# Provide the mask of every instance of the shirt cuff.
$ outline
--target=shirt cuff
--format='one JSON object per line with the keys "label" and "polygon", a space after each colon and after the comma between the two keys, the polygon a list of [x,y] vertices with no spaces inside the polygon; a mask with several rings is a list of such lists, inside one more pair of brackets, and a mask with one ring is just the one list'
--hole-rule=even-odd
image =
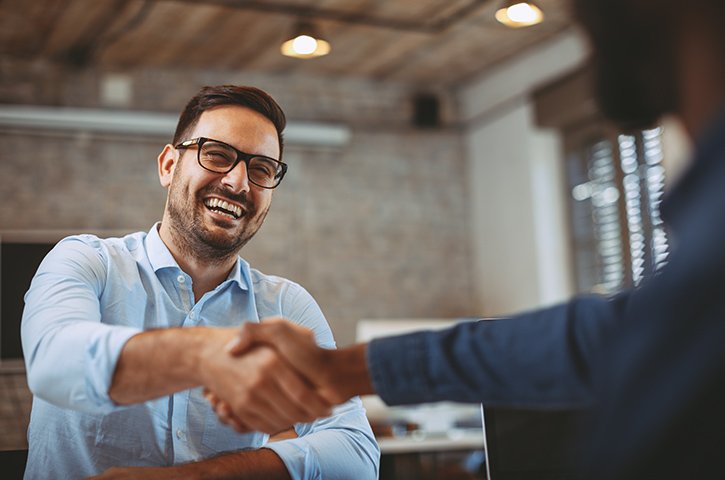
{"label": "shirt cuff", "polygon": [[111,411],[119,407],[109,396],[109,392],[118,359],[125,344],[131,337],[142,332],[137,328],[113,326],[97,330],[87,341],[84,360],[85,380],[85,394],[89,402],[103,411]]}
{"label": "shirt cuff", "polygon": [[263,447],[274,451],[282,460],[285,465],[292,480],[315,480],[322,479],[321,469],[318,461],[312,450],[305,439],[301,438],[283,440],[267,444]]}
{"label": "shirt cuff", "polygon": [[429,386],[427,345],[426,337],[430,332],[417,332],[415,333],[374,339],[368,344],[367,351],[368,368],[375,391],[387,405],[413,404],[422,402],[430,392]]}

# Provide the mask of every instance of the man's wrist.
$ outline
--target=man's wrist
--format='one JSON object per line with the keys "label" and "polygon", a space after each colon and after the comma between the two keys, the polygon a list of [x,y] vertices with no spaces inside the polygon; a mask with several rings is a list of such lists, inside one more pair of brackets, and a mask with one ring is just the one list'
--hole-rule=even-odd
{"label": "man's wrist", "polygon": [[124,345],[115,367],[109,391],[109,397],[118,404],[129,404],[141,402],[204,384],[203,380],[206,351],[223,348],[226,334],[223,330],[205,327],[191,327],[189,328],[165,328],[145,331],[132,336]]}
{"label": "man's wrist", "polygon": [[207,385],[207,376],[215,370],[208,364],[223,351],[228,342],[236,335],[236,329],[204,327],[193,327],[188,330],[193,330],[193,346],[188,358],[191,360],[189,367],[193,377],[199,385]]}
{"label": "man's wrist", "polygon": [[336,400],[344,401],[356,395],[365,395],[375,393],[372,383],[367,364],[367,343],[357,344],[337,350],[331,350],[328,366],[330,364],[332,373],[330,380],[331,388],[342,397]]}

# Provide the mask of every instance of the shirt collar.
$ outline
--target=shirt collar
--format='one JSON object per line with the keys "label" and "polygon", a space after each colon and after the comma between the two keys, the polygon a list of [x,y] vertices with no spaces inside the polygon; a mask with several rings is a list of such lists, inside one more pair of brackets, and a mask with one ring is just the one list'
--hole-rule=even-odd
{"label": "shirt collar", "polygon": [[164,268],[174,268],[181,269],[168,248],[160,237],[159,232],[160,222],[156,222],[151,228],[148,233],[145,242],[147,255],[155,273]]}
{"label": "shirt collar", "polygon": [[[171,253],[159,235],[160,221],[152,226],[147,235],[145,242],[147,255],[151,265],[155,272],[165,268],[172,268],[181,269]],[[249,290],[250,280],[251,276],[249,264],[238,256],[237,259],[226,280],[235,282],[241,290]]]}

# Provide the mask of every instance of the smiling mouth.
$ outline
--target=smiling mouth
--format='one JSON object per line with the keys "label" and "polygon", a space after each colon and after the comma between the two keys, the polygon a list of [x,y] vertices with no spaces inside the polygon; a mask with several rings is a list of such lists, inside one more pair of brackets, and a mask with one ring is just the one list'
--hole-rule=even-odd
{"label": "smiling mouth", "polygon": [[238,205],[226,201],[219,198],[209,198],[204,201],[204,204],[210,211],[222,214],[236,220],[242,217],[245,211]]}

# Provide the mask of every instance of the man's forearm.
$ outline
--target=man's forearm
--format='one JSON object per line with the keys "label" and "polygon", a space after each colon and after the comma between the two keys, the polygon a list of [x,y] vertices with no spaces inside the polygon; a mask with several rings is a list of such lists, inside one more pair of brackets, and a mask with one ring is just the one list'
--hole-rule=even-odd
{"label": "man's forearm", "polygon": [[201,385],[200,366],[200,357],[211,344],[219,344],[219,349],[224,344],[224,329],[215,329],[200,327],[192,328],[172,328],[146,331],[130,338],[122,350],[115,369],[109,395],[117,404],[131,404],[145,401]]}
{"label": "man's forearm", "polygon": [[270,449],[263,448],[258,450],[233,453],[219,456],[189,465],[191,471],[198,472],[197,478],[201,480],[217,480],[228,479],[241,480],[250,479],[287,480],[291,478],[285,465],[279,456]]}
{"label": "man's forearm", "polygon": [[120,467],[110,469],[98,476],[92,478],[92,480],[249,480],[256,479],[287,480],[291,478],[286,467],[281,459],[274,451],[263,448],[262,449],[223,454],[206,460],[169,467]]}
{"label": "man's forearm", "polygon": [[201,461],[174,467],[184,474],[183,478],[192,478],[198,480],[241,480],[252,479],[287,480],[291,478],[281,458],[273,450],[263,448],[262,449],[225,454]]}

